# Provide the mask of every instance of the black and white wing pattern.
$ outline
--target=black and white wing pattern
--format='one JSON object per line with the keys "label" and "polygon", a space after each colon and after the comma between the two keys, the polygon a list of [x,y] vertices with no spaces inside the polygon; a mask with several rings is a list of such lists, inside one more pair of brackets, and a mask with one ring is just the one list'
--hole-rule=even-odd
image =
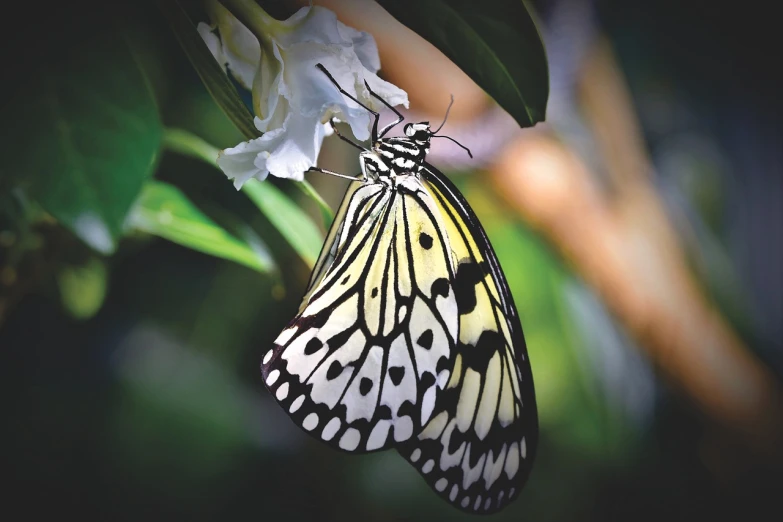
{"label": "black and white wing pattern", "polygon": [[459,321],[456,355],[449,382],[439,398],[430,420],[421,432],[398,448],[400,453],[415,466],[434,490],[443,498],[465,511],[477,513],[492,513],[502,508],[518,494],[529,475],[538,440],[538,423],[532,375],[520,322],[505,278],[484,230],[464,198],[447,178],[427,164],[422,173],[424,185],[435,201],[442,218],[454,259],[455,277],[451,284],[455,292]]}
{"label": "black and white wing pattern", "polygon": [[345,197],[317,263],[299,311],[262,359],[262,376],[270,392],[296,423],[314,436],[343,451],[367,452],[385,449],[415,437],[429,421],[450,378],[458,332],[457,296],[452,286],[455,274],[449,241],[435,201],[425,196],[421,181],[412,175],[394,187],[384,183],[353,183]]}

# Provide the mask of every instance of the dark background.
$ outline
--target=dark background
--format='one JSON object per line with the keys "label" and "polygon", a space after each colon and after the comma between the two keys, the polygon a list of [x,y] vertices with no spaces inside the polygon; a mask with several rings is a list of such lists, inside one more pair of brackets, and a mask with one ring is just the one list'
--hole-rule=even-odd
{"label": "dark background", "polygon": [[[178,185],[197,203],[229,207],[252,221],[282,269],[270,277],[160,240],[129,242],[110,260],[106,301],[95,317],[80,322],[63,310],[52,280],[42,280],[9,312],[0,328],[0,466],[6,478],[0,492],[0,508],[8,521],[73,516],[88,520],[434,520],[469,519],[434,496],[414,470],[393,452],[350,458],[302,435],[264,390],[258,367],[261,356],[295,311],[309,271],[267,221],[209,168],[196,161],[166,154],[156,176]],[[763,2],[629,2],[605,0],[576,6],[569,26],[550,26],[558,2],[536,2],[545,28],[566,41],[587,28],[610,37],[632,92],[664,198],[693,213],[685,218],[701,223],[726,260],[732,281],[704,279],[720,307],[754,353],[779,377],[783,375],[781,316],[781,215],[783,159],[779,71],[779,25]],[[558,521],[575,520],[777,520],[780,516],[781,469],[710,452],[710,431],[699,413],[661,380],[590,292],[533,233],[512,219],[514,243],[530,264],[509,276],[531,349],[542,418],[541,447],[528,485],[518,501],[496,517],[505,520]],[[152,60],[161,70],[156,88],[165,123],[192,129],[221,148],[238,142],[238,135],[213,104],[153,7],[121,5],[148,31]],[[77,2],[52,6],[22,5],[22,14],[6,17],[2,76],[24,78],[25,68],[87,41],[119,7]],[[709,147],[709,158],[686,177],[671,148],[690,135]],[[613,371],[591,363],[585,339],[602,349]],[[24,99],[25,80],[3,101]],[[694,238],[691,247],[710,258],[713,251]],[[558,72],[558,59],[547,40],[551,71]],[[487,225],[492,241],[509,231]],[[0,139],[11,140],[15,129],[1,126]],[[481,191],[480,180],[462,183]]]}

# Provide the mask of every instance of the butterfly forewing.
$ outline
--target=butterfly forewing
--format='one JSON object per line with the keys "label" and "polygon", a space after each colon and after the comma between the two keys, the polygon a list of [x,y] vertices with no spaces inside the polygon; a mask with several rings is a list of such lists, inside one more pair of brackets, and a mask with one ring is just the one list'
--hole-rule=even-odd
{"label": "butterfly forewing", "polygon": [[447,388],[440,395],[431,419],[419,434],[398,448],[401,454],[415,466],[435,491],[457,507],[470,512],[490,513],[499,510],[518,494],[527,479],[537,444],[538,426],[531,371],[519,320],[503,274],[483,229],[464,199],[444,176],[429,166],[424,173],[425,187],[432,196],[442,217],[454,258],[455,278],[452,283],[457,299],[459,330],[455,361]]}
{"label": "butterfly forewing", "polygon": [[377,182],[349,188],[350,200],[342,208],[321,254],[299,313],[276,340],[273,348],[264,357],[261,368],[265,383],[278,402],[304,430],[342,450],[356,452],[378,451],[412,438],[428,422],[449,379],[458,335],[457,298],[451,286],[455,276],[450,246],[437,207],[413,175],[395,188]]}

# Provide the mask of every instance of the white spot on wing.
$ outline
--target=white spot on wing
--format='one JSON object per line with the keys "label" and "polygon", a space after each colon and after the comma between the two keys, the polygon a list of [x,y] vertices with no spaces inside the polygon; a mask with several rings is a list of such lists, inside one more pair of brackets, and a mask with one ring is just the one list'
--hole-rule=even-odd
{"label": "white spot on wing", "polygon": [[[379,389],[380,375],[384,350],[379,346],[373,346],[370,349],[358,373],[349,387],[341,403],[346,406],[346,421],[350,423],[359,418],[368,420],[372,419],[375,411]],[[360,385],[362,378],[368,378],[374,383],[370,391],[366,396],[362,396],[360,392]]]}
{"label": "white spot on wing", "polygon": [[425,393],[422,399],[421,410],[421,425],[426,425],[426,423],[429,419],[434,409],[435,404],[436,392],[436,386],[432,385]]}
{"label": "white spot on wing", "polygon": [[293,414],[294,413],[301,407],[305,399],[305,395],[301,395],[295,399],[291,405],[289,411],[289,413]]}
{"label": "white spot on wing", "polygon": [[386,419],[379,420],[373,428],[368,438],[366,446],[368,451],[374,450],[382,447],[386,442],[388,438],[388,433],[391,426],[391,421]]}
{"label": "white spot on wing", "polygon": [[[419,376],[427,372],[437,376],[437,362],[442,356],[449,357],[449,340],[445,331],[423,299],[416,297],[410,314],[409,327],[411,338],[413,342],[413,353],[417,363],[417,369]],[[427,329],[432,333],[432,341],[429,349],[420,346],[417,341]],[[439,378],[438,383],[439,388],[443,389],[447,383]]]}
{"label": "white spot on wing", "polygon": [[464,497],[460,504],[463,508],[467,508],[467,505],[468,507],[470,501],[470,497]]}
{"label": "white spot on wing", "polygon": [[450,371],[443,369],[438,375],[437,380],[437,384],[439,388],[443,389],[446,385],[448,381],[450,375]]}
{"label": "white spot on wing", "polygon": [[[307,381],[313,383],[310,396],[315,403],[324,404],[331,409],[335,407],[355,369],[349,365],[360,358],[365,346],[366,340],[364,335],[358,330],[351,335],[344,345],[329,355]],[[339,362],[343,367],[342,373],[330,381],[327,377],[331,366],[335,361]]]}
{"label": "white spot on wing", "polygon": [[503,383],[500,393],[500,402],[497,413],[498,420],[501,426],[505,427],[512,423],[515,419],[513,389],[509,381],[514,378],[508,370],[507,365],[504,370]]}
{"label": "white spot on wing", "polygon": [[415,462],[414,463],[418,461],[421,455],[421,450],[417,447],[412,453],[410,457],[411,462]]}
{"label": "white spot on wing", "polygon": [[274,351],[275,350],[272,349],[268,350],[264,357],[262,361],[262,364],[268,364],[268,363],[271,359]]}
{"label": "white spot on wing", "polygon": [[434,460],[430,459],[422,466],[422,473],[427,474],[433,469],[434,465]]}
{"label": "white spot on wing", "polygon": [[278,401],[282,401],[283,400],[287,397],[289,389],[289,383],[287,382],[282,383],[276,392],[276,397]]}
{"label": "white spot on wing", "polygon": [[519,467],[519,446],[516,444],[511,444],[509,450],[505,465],[505,471],[510,480],[512,478],[516,475]]}
{"label": "white spot on wing", "polygon": [[407,309],[407,307],[403,305],[399,308],[397,322],[401,324],[404,320],[406,315]]}
{"label": "white spot on wing", "polygon": [[323,440],[328,441],[332,439],[339,429],[341,425],[341,421],[338,417],[334,417],[327,423],[322,432],[321,436]]}
{"label": "white spot on wing", "polygon": [[456,424],[456,419],[452,419],[446,428],[441,439],[442,450],[440,464],[441,469],[445,470],[458,465],[461,460],[467,444],[464,441],[454,453],[450,454],[448,450],[450,443],[451,435],[452,437]]}
{"label": "white spot on wing", "polygon": [[350,451],[355,450],[358,446],[361,440],[361,435],[359,431],[354,428],[348,428],[343,434],[339,442],[339,447],[345,450]]}
{"label": "white spot on wing", "polygon": [[413,432],[413,423],[412,419],[408,416],[404,416],[397,419],[395,423],[394,432],[394,437],[395,441],[400,442],[407,440],[412,436]]}
{"label": "white spot on wing", "polygon": [[525,437],[522,437],[521,444],[520,442],[521,452],[521,456],[524,460],[526,457],[526,442]]}
{"label": "white spot on wing", "polygon": [[449,287],[449,295],[446,297],[441,296],[437,297],[435,302],[436,308],[446,324],[449,335],[452,340],[456,340],[459,323],[459,316],[458,309],[453,289],[451,285]]}
{"label": "white spot on wing", "polygon": [[446,488],[448,484],[448,480],[445,478],[440,478],[435,484],[435,489],[440,492],[443,492]]}
{"label": "white spot on wing", "polygon": [[[397,418],[396,415],[400,407],[405,401],[409,401],[413,404],[417,404],[417,387],[412,364],[404,334],[400,334],[391,344],[388,353],[388,367],[401,367],[405,370],[402,378],[397,386],[393,383],[389,374],[383,376],[384,380],[380,404],[388,406],[392,412],[393,416],[392,420],[395,425],[395,440],[400,441],[406,440],[412,436],[412,419],[408,417]],[[410,428],[406,427],[410,422]]]}
{"label": "white spot on wing", "polygon": [[268,374],[266,382],[267,386],[272,386],[276,381],[279,377],[280,373],[280,371],[276,369],[274,370]]}
{"label": "white spot on wing", "polygon": [[454,485],[453,485],[449,495],[449,500],[453,502],[456,498],[459,490],[459,488],[456,484]]}
{"label": "white spot on wing", "polygon": [[473,508],[474,510],[478,510],[481,504],[481,499],[482,499],[481,495],[478,495],[475,501]]}
{"label": "white spot on wing", "polygon": [[465,458],[462,462],[463,478],[463,488],[467,489],[474,483],[478,481],[481,476],[484,463],[486,458],[486,454],[482,454],[474,467],[470,468],[470,464],[471,456],[470,458],[471,445],[468,445],[466,452]]}
{"label": "white spot on wing", "polygon": [[[282,331],[275,340],[274,343],[280,346],[285,346],[297,331],[299,329],[296,327],[291,327]],[[267,361],[265,356],[264,365]],[[269,353],[271,354],[272,350],[271,349]],[[271,355],[266,356],[271,358]]]}
{"label": "white spot on wing", "polygon": [[317,332],[314,328],[304,332],[287,346],[280,357],[288,363],[286,369],[292,375],[298,377],[299,382],[303,382],[316,366],[329,351],[325,345],[311,355],[306,355],[304,352],[307,343],[315,337]]}
{"label": "white spot on wing", "polygon": [[493,460],[493,451],[489,452],[484,470],[483,476],[485,483],[486,489],[490,489],[493,483],[499,478],[504,466],[507,448],[506,444],[504,444],[501,449],[496,460]]}
{"label": "white spot on wing", "polygon": [[306,416],[301,426],[308,431],[311,431],[317,427],[319,420],[317,413],[312,412]]}

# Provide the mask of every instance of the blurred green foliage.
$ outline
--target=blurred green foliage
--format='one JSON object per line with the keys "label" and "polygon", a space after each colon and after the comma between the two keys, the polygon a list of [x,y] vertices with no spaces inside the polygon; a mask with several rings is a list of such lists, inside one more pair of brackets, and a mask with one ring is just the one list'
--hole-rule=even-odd
{"label": "blurred green foliage", "polygon": [[[4,420],[0,438],[0,461],[12,480],[0,497],[8,514],[20,509],[32,520],[72,514],[87,520],[471,520],[434,496],[415,470],[393,452],[353,457],[336,452],[302,434],[264,391],[257,368],[262,355],[294,313],[325,231],[322,206],[289,183],[269,180],[240,193],[199,155],[160,147],[165,129],[179,128],[217,148],[232,146],[245,138],[208,92],[163,16],[152,3],[123,3],[122,30],[92,31],[118,21],[109,8],[76,2],[54,7],[45,21],[34,14],[34,4],[19,18],[18,41],[38,37],[40,47],[14,48],[16,73],[5,80],[0,191],[0,300],[10,305],[0,311],[0,408]],[[512,216],[474,172],[453,175],[484,225],[496,249],[519,310],[532,361],[541,418],[541,448],[528,486],[520,499],[493,519],[509,521],[751,519],[769,506],[776,476],[751,469],[733,483],[722,483],[705,463],[704,424],[685,403],[669,394],[594,296],[532,231]],[[84,75],[57,73],[83,44],[94,50],[76,58],[100,68]],[[35,101],[41,70],[51,75],[45,85],[68,110]],[[697,192],[714,226],[713,194]],[[87,228],[79,218],[85,209],[92,211]]]}

